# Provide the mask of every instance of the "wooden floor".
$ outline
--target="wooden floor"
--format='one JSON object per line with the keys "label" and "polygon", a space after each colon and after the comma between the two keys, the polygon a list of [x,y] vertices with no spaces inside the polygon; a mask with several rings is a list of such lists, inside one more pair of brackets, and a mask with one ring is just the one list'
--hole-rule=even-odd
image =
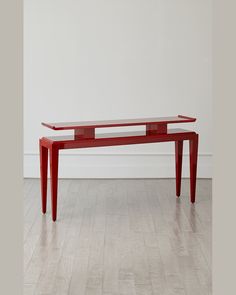
{"label": "wooden floor", "polygon": [[189,201],[189,180],[184,179],[182,185],[182,195],[180,199],[175,198],[175,183],[173,179],[100,180],[59,180],[59,200],[58,221],[54,224],[51,219],[50,198],[48,204],[48,211],[46,215],[41,215],[40,187],[38,179],[25,179],[24,223],[24,295],[38,294],[45,295],[136,295],[200,295],[211,294],[211,181],[198,179],[197,198],[195,205],[191,205]]}

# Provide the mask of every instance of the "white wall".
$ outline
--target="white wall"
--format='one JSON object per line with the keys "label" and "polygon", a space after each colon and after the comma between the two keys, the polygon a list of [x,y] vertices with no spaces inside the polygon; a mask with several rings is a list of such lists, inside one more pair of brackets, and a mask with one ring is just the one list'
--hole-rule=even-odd
{"label": "white wall", "polygon": [[[200,133],[199,160],[198,177],[211,177],[211,155],[212,151],[211,140],[212,115],[211,70],[211,0],[53,0],[25,0],[24,51],[24,125],[25,177],[39,177],[38,138],[53,133],[40,125],[41,121],[69,121],[130,118],[181,114],[198,117],[197,123],[182,127],[193,128]],[[66,151],[61,152],[59,176],[66,177],[174,177],[174,143],[154,144]],[[184,176],[188,176],[188,157],[184,156]],[[186,142],[184,153],[188,154],[188,146]]]}

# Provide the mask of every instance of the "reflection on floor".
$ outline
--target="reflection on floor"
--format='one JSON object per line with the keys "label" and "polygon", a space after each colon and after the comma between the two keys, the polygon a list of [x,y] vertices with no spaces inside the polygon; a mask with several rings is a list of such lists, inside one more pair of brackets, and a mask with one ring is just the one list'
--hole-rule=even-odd
{"label": "reflection on floor", "polygon": [[175,179],[164,179],[100,180],[60,180],[58,196],[58,219],[56,223],[51,222],[50,194],[48,194],[48,211],[46,215],[41,215],[40,187],[39,179],[25,179],[24,221],[24,295],[34,294],[61,295],[69,294],[84,295],[109,295],[113,294],[132,295],[147,295],[151,294],[170,295],[200,295],[211,294],[211,180],[198,179],[197,198],[195,205],[191,205],[189,201],[189,180],[184,179],[182,185],[182,196],[177,200],[175,196]]}

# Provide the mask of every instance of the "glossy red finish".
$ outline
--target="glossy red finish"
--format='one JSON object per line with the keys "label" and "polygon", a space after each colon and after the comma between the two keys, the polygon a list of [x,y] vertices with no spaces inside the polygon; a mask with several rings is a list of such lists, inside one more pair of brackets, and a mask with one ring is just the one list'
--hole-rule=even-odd
{"label": "glossy red finish", "polygon": [[[181,183],[182,162],[183,140],[189,140],[190,144],[190,173],[191,203],[195,202],[197,164],[198,142],[198,136],[195,132],[182,129],[167,129],[167,123],[163,121],[158,122],[141,124],[135,121],[135,125],[146,125],[146,131],[142,131],[115,133],[95,134],[95,127],[90,125],[89,127],[85,121],[86,128],[80,124],[73,128],[70,127],[68,122],[66,129],[71,129],[75,129],[75,135],[44,137],[40,139],[40,152],[41,174],[42,212],[46,213],[47,179],[48,149],[50,154],[51,189],[52,217],[53,221],[56,221],[57,215],[57,197],[58,175],[58,169],[59,149],[88,148],[106,146],[125,145],[151,143],[174,141],[175,145],[176,173],[176,195],[180,197]],[[180,122],[188,120],[190,122],[197,119],[185,117],[178,117]],[[109,120],[109,124],[104,127],[113,127],[114,127]],[[126,121],[125,126],[134,124]],[[147,121],[152,121],[152,119],[144,119]],[[103,127],[105,125],[99,125],[99,127]],[[62,128],[62,124],[61,126],[56,128]]]}
{"label": "glossy red finish", "polygon": [[81,128],[79,129],[75,129],[74,132],[74,136],[75,140],[79,139],[88,138],[95,138],[95,128]]}
{"label": "glossy red finish", "polygon": [[161,124],[147,124],[146,127],[146,133],[147,135],[158,134],[162,134],[167,133],[167,124],[165,123]]}
{"label": "glossy red finish", "polygon": [[41,180],[41,184],[42,202],[42,211],[45,215],[46,212],[47,198],[47,180],[48,162],[48,149],[42,144],[43,140],[41,138],[40,141],[40,164]]}
{"label": "glossy red finish", "polygon": [[52,216],[52,220],[55,221],[56,221],[57,215],[57,197],[58,179],[58,158],[59,150],[57,146],[53,144],[52,145],[50,148],[50,167],[51,185],[51,200]]}
{"label": "glossy red finish", "polygon": [[189,141],[190,153],[190,184],[191,198],[191,202],[193,203],[195,202],[196,186],[197,165],[198,151],[198,134],[195,134],[194,138]]}
{"label": "glossy red finish", "polygon": [[196,118],[186,117],[188,116],[177,115],[179,116],[167,117],[150,118],[130,119],[113,120],[99,121],[93,121],[71,122],[49,123],[42,123],[42,125],[54,130],[68,130],[72,129],[89,128],[101,128],[112,127],[133,126],[143,125],[154,124],[154,125],[158,124],[185,123],[192,122],[196,121]]}
{"label": "glossy red finish", "polygon": [[180,141],[175,141],[175,151],[176,169],[176,196],[179,197],[181,192],[181,185],[182,167],[182,162],[183,144],[183,140],[178,140]]}
{"label": "glossy red finish", "polygon": [[45,138],[41,138],[46,146],[56,145],[59,149],[89,148],[96,147],[108,146],[123,145],[140,144],[173,141],[193,139],[195,132],[182,129],[173,129],[168,131],[166,134],[158,134],[146,135],[146,133],[142,131],[128,132],[108,134],[101,134],[97,135],[94,139],[81,138],[76,140],[73,135],[63,136],[53,136]]}

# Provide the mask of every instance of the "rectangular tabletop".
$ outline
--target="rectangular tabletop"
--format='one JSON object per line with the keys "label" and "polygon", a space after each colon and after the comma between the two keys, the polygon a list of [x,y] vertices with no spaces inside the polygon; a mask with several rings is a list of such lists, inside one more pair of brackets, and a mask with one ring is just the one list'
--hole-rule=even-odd
{"label": "rectangular tabletop", "polygon": [[60,149],[86,148],[108,146],[140,144],[162,142],[171,141],[186,140],[192,138],[195,134],[195,132],[188,130],[178,128],[176,129],[172,129],[168,130],[166,134],[158,134],[148,135],[143,131],[124,132],[116,133],[97,134],[95,138],[82,138],[77,140],[73,135],[59,136],[54,136],[46,137],[42,138],[46,144],[48,143],[49,145],[54,144]]}
{"label": "rectangular tabletop", "polygon": [[196,118],[186,117],[188,116],[177,115],[179,116],[166,117],[148,118],[130,119],[112,120],[96,121],[92,121],[70,122],[48,123],[42,123],[42,126],[43,125],[54,130],[67,130],[71,129],[90,128],[101,128],[112,127],[133,126],[143,125],[160,124],[181,123],[185,123],[192,122],[196,121]]}

